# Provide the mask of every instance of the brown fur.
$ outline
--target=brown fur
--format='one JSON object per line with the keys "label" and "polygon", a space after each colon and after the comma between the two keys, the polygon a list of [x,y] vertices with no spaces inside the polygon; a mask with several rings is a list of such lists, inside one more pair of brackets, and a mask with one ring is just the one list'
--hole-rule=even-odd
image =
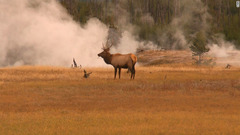
{"label": "brown fur", "polygon": [[121,54],[117,53],[115,54],[111,54],[109,53],[109,49],[104,49],[104,51],[98,54],[98,56],[103,58],[106,64],[111,64],[114,68],[115,70],[114,75],[114,79],[116,79],[117,68],[118,70],[119,68],[119,78],[120,80],[121,68],[126,68],[130,70],[131,74],[131,79],[134,79],[135,77],[135,65],[137,61],[137,57],[133,54],[129,53],[131,54]]}
{"label": "brown fur", "polygon": [[137,57],[133,54],[130,53],[131,58],[133,61],[134,66],[135,65],[137,61]]}
{"label": "brown fur", "polygon": [[[133,54],[129,53],[131,54],[129,54],[132,60],[134,65],[135,65],[137,61],[137,57]],[[128,73],[130,72],[128,68],[127,74]]]}

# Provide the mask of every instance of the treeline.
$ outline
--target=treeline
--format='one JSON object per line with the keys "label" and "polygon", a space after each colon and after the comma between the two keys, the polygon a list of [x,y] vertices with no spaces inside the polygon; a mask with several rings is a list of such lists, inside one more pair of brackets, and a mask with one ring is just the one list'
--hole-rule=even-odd
{"label": "treeline", "polygon": [[[119,16],[125,15],[130,23],[138,28],[136,32],[135,32],[141,40],[147,40],[152,41],[157,44],[161,44],[159,39],[164,32],[168,29],[171,24],[173,19],[184,14],[183,9],[187,6],[192,6],[191,3],[187,5],[188,4],[187,0],[60,0],[61,3],[73,17],[73,19],[83,24],[86,23],[89,18],[95,17],[97,18],[106,24],[113,27],[118,27],[119,23]],[[202,5],[207,8],[207,12],[212,16],[207,20],[210,27],[208,33],[214,34],[215,33],[223,33],[228,41],[234,42],[237,47],[240,48],[240,8],[236,8],[236,4],[235,0],[202,0]],[[191,29],[190,23],[187,27],[187,29]],[[196,14],[196,17],[201,15]],[[188,21],[194,21],[193,19]]]}
{"label": "treeline", "polygon": [[216,33],[224,33],[225,36],[228,41],[232,41],[235,42],[236,45],[239,49],[240,47],[240,8],[237,8],[236,5],[236,1],[234,0],[204,0],[204,4],[205,2],[207,4],[209,13],[212,15],[212,19],[211,26],[213,32]]}

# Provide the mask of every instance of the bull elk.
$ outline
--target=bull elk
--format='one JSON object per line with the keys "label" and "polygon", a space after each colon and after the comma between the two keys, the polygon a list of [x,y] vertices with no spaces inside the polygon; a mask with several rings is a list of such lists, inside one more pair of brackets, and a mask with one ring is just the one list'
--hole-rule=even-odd
{"label": "bull elk", "polygon": [[108,43],[108,40],[105,47],[103,44],[103,50],[102,52],[98,54],[98,56],[103,58],[106,64],[111,64],[114,68],[114,79],[116,79],[117,69],[119,70],[119,80],[120,78],[121,72],[121,68],[123,68],[128,69],[131,73],[131,78],[129,79],[134,79],[135,77],[135,65],[137,61],[137,57],[133,54],[129,53],[130,54],[119,54],[121,53],[112,54],[109,52],[112,45],[109,46],[107,43]]}

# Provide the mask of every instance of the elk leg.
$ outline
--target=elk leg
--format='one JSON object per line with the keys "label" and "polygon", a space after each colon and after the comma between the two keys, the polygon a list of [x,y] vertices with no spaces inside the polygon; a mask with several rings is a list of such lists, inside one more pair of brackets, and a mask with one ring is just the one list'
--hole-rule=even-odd
{"label": "elk leg", "polygon": [[119,80],[120,78],[121,72],[121,68],[119,68]]}
{"label": "elk leg", "polygon": [[133,75],[132,72],[133,73],[131,68],[129,68],[127,69],[131,72],[131,78],[130,78],[131,80]]}
{"label": "elk leg", "polygon": [[117,68],[113,68],[115,69],[114,75],[114,79],[116,79]]}
{"label": "elk leg", "polygon": [[135,77],[135,67],[133,65],[133,80]]}
{"label": "elk leg", "polygon": [[135,77],[135,66],[134,66],[131,68],[128,69],[131,71],[131,79],[134,79]]}

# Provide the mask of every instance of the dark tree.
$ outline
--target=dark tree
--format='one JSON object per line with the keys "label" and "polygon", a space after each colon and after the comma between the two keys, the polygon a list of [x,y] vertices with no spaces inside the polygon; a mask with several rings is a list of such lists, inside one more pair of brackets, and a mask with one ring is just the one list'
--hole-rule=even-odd
{"label": "dark tree", "polygon": [[198,56],[197,64],[201,64],[202,60],[202,58],[203,54],[209,51],[209,48],[205,45],[207,45],[207,41],[206,38],[205,33],[201,31],[202,32],[199,32],[197,33],[195,38],[194,38],[191,46],[190,47],[191,51],[192,49],[193,55],[194,56]]}

